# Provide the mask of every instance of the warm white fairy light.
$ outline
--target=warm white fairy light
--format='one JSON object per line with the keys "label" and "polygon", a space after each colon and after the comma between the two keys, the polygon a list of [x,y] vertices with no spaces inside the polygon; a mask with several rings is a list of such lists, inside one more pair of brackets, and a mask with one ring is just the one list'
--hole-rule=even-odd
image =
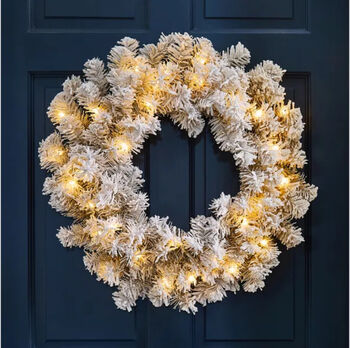
{"label": "warm white fairy light", "polygon": [[288,105],[287,107],[286,105],[282,107],[280,111],[283,116],[286,116],[287,115],[289,110]]}
{"label": "warm white fairy light", "polygon": [[239,268],[237,264],[233,262],[232,262],[228,265],[227,270],[227,272],[234,276],[238,275],[239,271]]}
{"label": "warm white fairy light", "polygon": [[248,219],[247,218],[243,218],[241,222],[241,227],[244,228],[248,227],[249,225]]}
{"label": "warm white fairy light", "polygon": [[114,139],[113,144],[117,152],[123,155],[129,154],[131,150],[131,146],[129,141],[125,138],[123,137],[118,138],[120,137]]}
{"label": "warm white fairy light", "polygon": [[167,247],[171,250],[177,249],[178,248],[182,246],[182,245],[181,241],[173,240],[169,240],[166,245],[167,245]]}
{"label": "warm white fairy light", "polygon": [[64,180],[64,190],[69,194],[74,194],[78,191],[79,185],[78,180],[73,177],[70,177]]}
{"label": "warm white fairy light", "polygon": [[258,109],[253,112],[254,117],[258,119],[262,117],[264,113],[262,109]]}
{"label": "warm white fairy light", "polygon": [[46,157],[47,161],[59,163],[61,163],[64,161],[65,157],[65,151],[63,146],[56,145],[52,145],[47,149],[47,153]]}
{"label": "warm white fairy light", "polygon": [[259,244],[263,247],[267,247],[269,243],[268,239],[266,238],[262,238],[264,239],[261,239]]}
{"label": "warm white fairy light", "polygon": [[279,145],[275,144],[271,144],[270,149],[271,147],[271,150],[275,151],[279,151],[280,149]]}
{"label": "warm white fairy light", "polygon": [[92,200],[89,200],[87,203],[87,205],[88,209],[92,210],[95,209],[96,205]]}
{"label": "warm white fairy light", "polygon": [[187,277],[187,280],[189,284],[194,285],[196,282],[197,278],[195,274],[194,273],[190,273]]}
{"label": "warm white fairy light", "polygon": [[286,187],[284,186],[288,186],[290,182],[290,179],[286,176],[283,175],[280,182],[280,185]]}
{"label": "warm white fairy light", "polygon": [[172,282],[171,282],[169,278],[165,277],[162,277],[161,280],[161,285],[166,292],[170,292],[173,288]]}

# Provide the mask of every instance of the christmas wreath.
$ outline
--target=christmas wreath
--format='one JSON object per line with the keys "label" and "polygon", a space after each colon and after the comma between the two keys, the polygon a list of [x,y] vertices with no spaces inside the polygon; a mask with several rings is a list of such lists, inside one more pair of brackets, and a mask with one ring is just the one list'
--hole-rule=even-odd
{"label": "christmas wreath", "polygon": [[[302,230],[292,221],[304,216],[317,193],[317,188],[307,183],[300,170],[307,161],[300,139],[304,127],[300,110],[291,102],[284,102],[284,89],[280,84],[285,71],[271,61],[264,61],[249,71],[244,70],[250,59],[250,52],[240,43],[219,54],[207,38],[194,38],[188,34],[161,35],[158,44],[148,44],[140,48],[137,40],[125,37],[109,52],[107,69],[101,60],[95,58],[85,62],[84,79],[73,75],[63,83],[63,91],[57,94],[50,104],[48,115],[57,130],[40,143],[39,152],[41,167],[52,173],[44,182],[43,194],[50,196],[49,204],[60,213],[73,218],[75,222],[69,227],[61,227],[57,235],[64,247],[80,247],[85,250],[84,263],[87,269],[100,280],[117,289],[112,295],[118,308],[130,311],[138,298],[147,298],[156,306],[171,305],[182,310],[195,313],[197,302],[203,305],[224,299],[227,291],[236,292],[241,286],[245,291],[254,292],[264,287],[266,277],[278,263],[278,241],[290,249],[303,241]],[[198,216],[191,219],[190,230],[186,232],[172,225],[167,217],[147,216],[148,195],[141,191],[143,183],[142,172],[132,161],[133,155],[141,150],[145,139],[161,130],[159,118],[166,115],[191,137],[196,137],[203,130],[206,120],[220,149],[231,153],[240,173],[240,192],[234,197],[223,193],[211,203],[212,216]]]}

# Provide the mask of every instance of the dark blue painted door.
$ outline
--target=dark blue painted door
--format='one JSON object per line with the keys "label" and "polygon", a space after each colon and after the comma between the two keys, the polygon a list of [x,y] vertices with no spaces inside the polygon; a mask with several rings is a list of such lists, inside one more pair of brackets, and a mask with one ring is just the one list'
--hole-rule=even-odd
{"label": "dark blue painted door", "polygon": [[[176,1],[154,0],[3,0],[2,5],[2,312],[2,343],[4,348],[95,347],[160,347],[271,348],[278,347],[339,348],[347,346],[348,238],[348,134],[348,5],[346,0],[180,0]],[[194,316],[163,308],[154,308],[147,302],[140,302],[134,312],[128,313],[116,309],[111,300],[111,289],[98,282],[84,270],[81,250],[68,250],[61,247],[55,236],[57,227],[70,223],[50,208],[40,192],[45,174],[38,168],[37,145],[52,129],[45,113],[49,102],[58,91],[65,77],[80,70],[87,58],[98,57],[105,58],[110,48],[123,36],[135,37],[143,43],[154,42],[162,32],[183,31],[210,38],[219,51],[241,40],[252,52],[253,64],[264,59],[273,59],[289,71],[284,80],[288,95],[300,105],[305,117],[306,127],[304,142],[310,160],[307,170],[312,182],[320,188],[319,197],[312,205],[312,210],[304,221],[306,243],[294,250],[283,252],[280,265],[269,278],[265,289],[262,293],[232,295],[220,303],[210,305]],[[234,194],[238,189],[238,179],[231,157],[218,151],[209,132],[204,132],[196,141],[189,141],[184,133],[167,121],[163,121],[161,134],[149,141],[139,163],[144,166],[151,205],[150,214],[168,215],[175,224],[186,228],[192,215],[207,213],[208,203],[222,191]]]}

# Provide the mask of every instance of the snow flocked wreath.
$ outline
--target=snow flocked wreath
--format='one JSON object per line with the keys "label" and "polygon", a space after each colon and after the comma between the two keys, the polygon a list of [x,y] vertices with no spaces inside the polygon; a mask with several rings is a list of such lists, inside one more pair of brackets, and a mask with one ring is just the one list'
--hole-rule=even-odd
{"label": "snow flocked wreath", "polygon": [[[253,292],[264,287],[265,278],[278,263],[278,241],[290,249],[303,241],[302,231],[292,221],[303,217],[317,193],[317,188],[307,183],[299,170],[307,163],[300,139],[304,127],[300,110],[291,102],[284,102],[284,89],[280,84],[284,70],[270,61],[264,61],[248,72],[243,69],[250,62],[250,52],[240,43],[219,55],[207,38],[194,38],[187,34],[173,34],[160,36],[158,44],[147,44],[141,48],[135,39],[125,37],[110,51],[107,70],[102,61],[95,58],[86,62],[84,70],[85,80],[73,75],[63,83],[63,91],[57,94],[49,106],[48,115],[57,130],[41,142],[39,150],[41,166],[53,174],[45,180],[43,193],[50,196],[49,204],[59,212],[75,219],[69,228],[61,227],[57,235],[64,247],[84,247],[86,268],[100,280],[118,289],[112,295],[118,308],[130,311],[139,297],[146,297],[156,306],[173,305],[181,310],[196,312],[196,302],[203,304],[222,300],[228,290],[236,292],[241,285],[245,291]],[[240,172],[241,189],[235,198],[223,193],[211,203],[212,217],[198,216],[192,219],[188,233],[171,224],[167,217],[147,216],[148,198],[141,190],[143,182],[141,170],[132,163],[132,155],[140,151],[146,138],[160,131],[160,117],[166,115],[192,138],[201,133],[207,119],[214,137],[220,149],[231,153]]]}

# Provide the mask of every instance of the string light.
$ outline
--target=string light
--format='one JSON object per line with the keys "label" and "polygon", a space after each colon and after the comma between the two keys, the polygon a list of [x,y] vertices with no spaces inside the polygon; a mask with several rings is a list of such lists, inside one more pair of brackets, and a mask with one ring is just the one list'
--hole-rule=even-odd
{"label": "string light", "polygon": [[245,218],[243,218],[241,223],[241,227],[245,228],[246,227],[250,224],[249,223],[247,219]]}
{"label": "string light", "polygon": [[136,251],[134,255],[133,260],[135,264],[140,264],[145,261],[145,256],[146,258],[145,254],[140,251]]}
{"label": "string light", "polygon": [[255,110],[253,114],[255,118],[260,118],[262,117],[264,113],[262,109],[259,109]]}
{"label": "string light", "polygon": [[156,109],[154,105],[150,102],[149,101],[145,101],[144,104],[145,108],[149,113],[153,115],[154,114]]}
{"label": "string light", "polygon": [[79,187],[79,185],[77,179],[76,179],[72,177],[72,178],[67,179],[64,183],[64,187],[65,191],[69,194],[75,194]]}
{"label": "string light", "polygon": [[90,199],[87,203],[87,207],[92,210],[96,207],[95,203],[91,200]]}
{"label": "string light", "polygon": [[57,113],[57,121],[59,121],[59,122],[67,115],[62,111],[61,111]]}
{"label": "string light", "polygon": [[190,81],[190,87],[193,89],[199,89],[204,86],[205,81],[204,80],[204,79],[194,74],[193,73],[192,78]]}
{"label": "string light", "polygon": [[233,262],[231,262],[228,267],[227,270],[227,272],[234,276],[238,274],[239,269],[237,264]]}
{"label": "string light", "polygon": [[179,241],[169,240],[167,243],[167,245],[170,250],[174,250],[180,247],[183,244]]}
{"label": "string light", "polygon": [[97,117],[99,115],[102,110],[100,107],[96,107],[92,109],[92,111]]}
{"label": "string light", "polygon": [[163,277],[161,280],[161,284],[164,290],[168,292],[172,290],[173,287],[171,282],[170,281],[167,277]]}
{"label": "string light", "polygon": [[268,239],[267,238],[263,238],[262,240],[261,238],[260,244],[262,247],[266,247],[268,244]]}
{"label": "string light", "polygon": [[114,140],[114,146],[119,153],[124,154],[128,154],[130,151],[130,145],[129,141],[124,138],[118,138]]}
{"label": "string light", "polygon": [[108,265],[106,261],[101,261],[98,266],[97,271],[97,275],[101,278],[103,278],[106,274],[107,269],[107,265]]}
{"label": "string light", "polygon": [[283,176],[280,182],[281,187],[282,186],[286,186],[290,183],[290,179],[288,177],[284,176]]}
{"label": "string light", "polygon": [[64,159],[65,151],[63,147],[64,146],[54,145],[48,148],[46,159],[51,162],[62,163]]}
{"label": "string light", "polygon": [[191,274],[188,275],[187,279],[188,283],[192,284],[190,285],[195,285],[196,281],[196,277],[195,275],[191,273]]}
{"label": "string light", "polygon": [[286,116],[287,115],[289,110],[288,106],[284,105],[286,106],[281,107],[280,112],[283,116]]}
{"label": "string light", "polygon": [[203,65],[207,63],[208,59],[207,61],[207,58],[201,55],[197,55],[196,58],[199,62],[199,63]]}
{"label": "string light", "polygon": [[120,223],[112,223],[111,225],[111,229],[114,231],[121,230],[122,228],[122,224]]}
{"label": "string light", "polygon": [[279,147],[277,144],[272,144],[271,146],[271,150],[275,151],[279,151],[280,148]]}

